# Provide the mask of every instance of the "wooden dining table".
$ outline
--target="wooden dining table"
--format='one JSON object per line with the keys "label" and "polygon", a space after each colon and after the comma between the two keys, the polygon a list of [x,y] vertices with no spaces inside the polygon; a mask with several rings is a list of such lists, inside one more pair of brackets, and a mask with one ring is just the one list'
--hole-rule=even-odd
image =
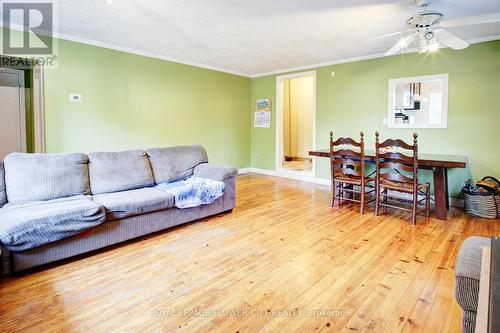
{"label": "wooden dining table", "polygon": [[[466,156],[439,154],[432,154],[418,153],[418,165],[419,169],[432,170],[433,174],[434,197],[435,203],[435,217],[440,220],[446,220],[449,207],[448,184],[448,168],[466,168],[467,162]],[[308,152],[310,156],[329,158],[330,156],[330,149],[321,149]],[[371,150],[365,150],[365,162],[370,163],[375,163],[375,151]]]}

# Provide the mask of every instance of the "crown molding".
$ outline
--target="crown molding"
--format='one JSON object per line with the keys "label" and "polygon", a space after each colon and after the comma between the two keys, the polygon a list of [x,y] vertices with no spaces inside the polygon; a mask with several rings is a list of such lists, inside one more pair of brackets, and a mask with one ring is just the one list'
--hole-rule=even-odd
{"label": "crown molding", "polygon": [[[116,45],[91,39],[87,39],[65,34],[54,33],[54,37],[60,39],[79,43],[118,51],[138,55],[167,61],[191,66],[215,71],[244,77],[251,78],[256,78],[260,77],[293,72],[314,69],[334,65],[360,61],[386,57],[385,53],[379,53],[363,56],[347,58],[293,67],[280,69],[261,73],[250,74],[229,69],[190,61],[185,59],[161,55],[153,52],[148,52]],[[496,40],[500,40],[500,35],[494,35],[485,37],[466,40],[471,44],[474,44]],[[418,48],[412,48],[399,53],[398,55],[418,52]],[[14,30],[22,31],[23,26],[13,25]],[[2,21],[0,23],[0,28],[5,28]]]}
{"label": "crown molding", "polygon": [[225,68],[204,64],[180,58],[173,57],[161,55],[153,52],[148,52],[130,48],[118,46],[113,44],[87,39],[77,37],[64,34],[56,34],[56,38],[79,43],[110,49],[127,53],[158,59],[167,61],[191,66],[210,70],[245,77],[249,78],[251,75],[241,72]]}
{"label": "crown molding", "polygon": [[[249,77],[256,78],[266,76],[288,73],[293,72],[314,69],[334,65],[355,62],[360,61],[380,58],[387,57],[384,53],[378,53],[369,55],[356,57],[346,58],[335,60],[300,66],[281,69],[273,71],[259,73],[257,74],[253,74]],[[500,40],[500,35],[494,35],[485,37],[466,40],[471,44],[474,44],[496,40]],[[410,48],[412,49],[407,49],[399,53],[398,55],[418,52],[418,48]],[[442,46],[439,48],[448,48]]]}
{"label": "crown molding", "polygon": [[[191,66],[225,73],[249,78],[251,75],[247,73],[240,72],[225,68],[204,64],[180,58],[166,56],[152,52],[143,51],[131,48],[119,46],[114,44],[74,36],[66,34],[54,33],[52,37],[63,40],[80,43],[82,44],[99,47],[113,50],[146,57],[167,61]],[[22,31],[24,27],[13,24],[10,29]],[[3,22],[0,22],[0,28],[8,29],[3,26]]]}

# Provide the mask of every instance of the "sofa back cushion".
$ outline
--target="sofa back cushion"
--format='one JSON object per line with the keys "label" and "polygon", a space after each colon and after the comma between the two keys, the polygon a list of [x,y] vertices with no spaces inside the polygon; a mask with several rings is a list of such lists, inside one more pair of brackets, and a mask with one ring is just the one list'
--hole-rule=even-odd
{"label": "sofa back cushion", "polygon": [[5,176],[3,163],[4,162],[0,161],[0,208],[4,206],[6,203],[7,202],[5,184]]}
{"label": "sofa back cushion", "polygon": [[130,150],[132,151],[114,152],[97,152],[89,154],[89,162],[90,184],[92,194],[99,194],[117,192],[146,187],[154,185],[154,180],[150,164],[145,151],[141,150]]}
{"label": "sofa back cushion", "polygon": [[163,148],[151,148],[146,151],[149,157],[153,171],[155,183],[159,184],[161,183],[183,179],[190,177],[193,173],[194,167],[201,163],[205,163],[208,162],[207,154],[202,145],[189,145],[187,146],[179,146]]}
{"label": "sofa back cushion", "polygon": [[8,203],[20,203],[34,201],[42,201],[78,195],[85,195],[90,193],[88,169],[88,157],[84,154],[78,153],[56,154],[36,154],[12,153],[7,156],[4,161],[6,191]]}

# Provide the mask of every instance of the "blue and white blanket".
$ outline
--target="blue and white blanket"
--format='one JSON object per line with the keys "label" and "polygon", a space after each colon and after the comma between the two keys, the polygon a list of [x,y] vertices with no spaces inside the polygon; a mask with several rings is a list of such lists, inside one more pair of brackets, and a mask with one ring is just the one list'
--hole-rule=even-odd
{"label": "blue and white blanket", "polygon": [[210,204],[223,195],[225,190],[225,183],[223,182],[193,176],[187,179],[173,182],[163,183],[156,186],[156,189],[172,194],[175,198],[175,206],[178,208],[186,208],[197,207],[197,206]]}

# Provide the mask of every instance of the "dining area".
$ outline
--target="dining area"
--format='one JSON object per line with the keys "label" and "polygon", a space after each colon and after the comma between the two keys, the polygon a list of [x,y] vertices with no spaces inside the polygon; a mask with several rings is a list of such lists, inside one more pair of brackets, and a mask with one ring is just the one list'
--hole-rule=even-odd
{"label": "dining area", "polygon": [[[440,145],[438,133],[448,133],[449,73],[395,78],[388,79],[387,100],[387,114],[381,121],[383,127],[367,123],[361,126],[346,122],[329,127],[323,126],[319,137],[321,149],[310,149],[309,156],[328,159],[332,192],[331,205],[353,202],[360,205],[360,213],[364,215],[366,206],[372,206],[375,216],[393,209],[401,209],[410,212],[412,225],[417,223],[417,215],[422,214],[426,217],[433,217],[439,220],[446,220],[450,206],[450,198],[448,176],[450,170],[470,168],[467,156],[446,154],[446,145]],[[453,179],[454,195],[458,184],[467,181],[464,173],[459,179]],[[420,138],[425,146],[419,147]],[[464,151],[455,147],[451,151]],[[326,143],[329,131],[329,144]],[[371,144],[366,145],[365,140]]]}
{"label": "dining area", "polygon": [[[418,134],[414,133],[410,140],[388,138],[383,140],[378,132],[374,133],[375,139],[375,144],[373,148],[365,149],[365,132],[360,132],[359,138],[343,137],[336,137],[331,130],[329,148],[313,150],[308,153],[312,157],[329,158],[331,183],[331,206],[348,202],[359,204],[361,214],[365,214],[365,206],[373,206],[373,214],[378,215],[391,209],[401,209],[411,213],[411,224],[417,224],[417,214],[423,213],[426,218],[431,216],[439,220],[445,221],[450,207],[448,185],[448,169],[467,167],[467,157],[458,155],[419,153],[418,148]],[[419,182],[419,170],[430,170],[432,174],[432,182]],[[431,213],[431,206],[435,207]]]}

